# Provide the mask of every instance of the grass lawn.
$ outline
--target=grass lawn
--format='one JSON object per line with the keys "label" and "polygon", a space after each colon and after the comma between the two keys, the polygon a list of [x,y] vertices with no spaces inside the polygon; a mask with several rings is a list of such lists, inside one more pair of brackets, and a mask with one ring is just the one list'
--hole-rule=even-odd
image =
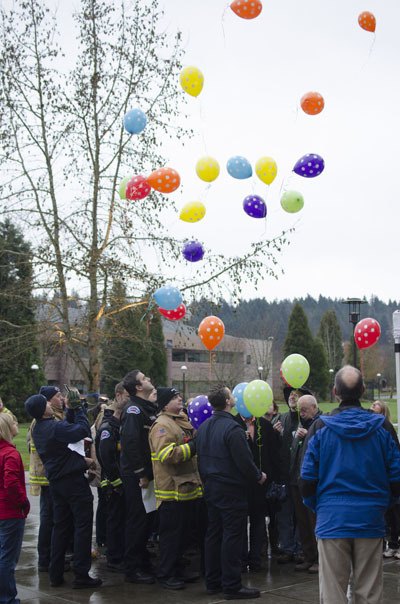
{"label": "grass lawn", "polygon": [[20,453],[22,458],[25,470],[29,470],[29,455],[28,448],[26,440],[27,433],[30,425],[30,423],[19,423],[19,431],[18,435],[14,438],[13,442]]}

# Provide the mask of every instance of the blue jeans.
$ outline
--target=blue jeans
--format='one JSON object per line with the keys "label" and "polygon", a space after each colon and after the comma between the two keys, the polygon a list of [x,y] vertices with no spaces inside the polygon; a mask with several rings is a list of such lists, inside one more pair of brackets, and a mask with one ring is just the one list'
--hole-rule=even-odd
{"label": "blue jeans", "polygon": [[20,604],[20,600],[16,598],[17,592],[15,577],[15,569],[20,555],[24,533],[25,519],[8,519],[4,520],[0,520],[0,604]]}

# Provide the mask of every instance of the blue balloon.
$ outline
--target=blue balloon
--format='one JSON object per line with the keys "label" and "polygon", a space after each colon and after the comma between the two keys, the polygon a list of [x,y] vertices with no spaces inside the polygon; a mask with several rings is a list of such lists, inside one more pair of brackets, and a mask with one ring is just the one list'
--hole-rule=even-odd
{"label": "blue balloon", "polygon": [[299,175],[306,178],[313,178],[321,174],[325,166],[323,158],[317,154],[306,154],[297,161],[293,169],[294,172]]}
{"label": "blue balloon", "polygon": [[235,406],[239,414],[243,417],[248,418],[252,417],[252,413],[250,413],[244,403],[243,397],[244,391],[248,383],[244,382],[245,383],[240,383],[236,385],[232,392],[232,395],[235,401]]}
{"label": "blue balloon", "polygon": [[227,170],[230,175],[234,178],[239,179],[246,179],[252,177],[252,169],[251,165],[247,159],[241,156],[234,156],[228,160],[227,165]]}
{"label": "blue balloon", "polygon": [[182,250],[183,255],[186,260],[192,262],[196,262],[202,260],[205,252],[203,247],[201,243],[195,240],[193,240],[186,243],[185,244]]}
{"label": "blue balloon", "polygon": [[123,121],[125,130],[131,134],[138,134],[142,132],[146,126],[147,122],[147,118],[145,113],[139,108],[135,108],[128,111],[125,115]]}
{"label": "blue balloon", "polygon": [[163,286],[154,292],[153,296],[158,306],[163,309],[168,310],[173,310],[177,308],[182,302],[182,295],[180,291],[175,287],[169,286]]}

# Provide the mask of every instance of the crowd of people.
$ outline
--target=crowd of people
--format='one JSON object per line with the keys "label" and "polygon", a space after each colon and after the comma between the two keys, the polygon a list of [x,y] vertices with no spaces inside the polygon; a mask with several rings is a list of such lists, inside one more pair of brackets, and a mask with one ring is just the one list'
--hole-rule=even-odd
{"label": "crowd of people", "polygon": [[[116,387],[114,401],[103,400],[89,414],[82,396],[74,389],[63,395],[56,386],[44,386],[26,401],[25,407],[32,420],[29,432],[31,494],[40,496],[40,524],[38,532],[38,572],[48,573],[52,588],[62,586],[71,559],[74,589],[101,587],[102,579],[89,574],[92,560],[93,490],[97,488],[98,500],[95,523],[97,546],[105,549],[107,572],[123,573],[126,582],[179,590],[203,576],[208,594],[222,593],[225,599],[259,598],[260,590],[242,585],[243,572],[263,572],[269,557],[295,571],[319,575],[320,597],[323,604],[347,603],[347,589],[352,572],[354,604],[382,602],[382,557],[400,557],[400,447],[385,404],[377,400],[369,411],[361,406],[363,383],[359,370],[346,365],[335,376],[335,394],[341,404],[329,414],[323,415],[313,394],[305,388],[283,388],[288,410],[282,414],[275,402],[263,418],[245,418],[231,413],[235,401],[228,387],[218,385],[207,394],[214,414],[195,431],[190,423],[181,394],[174,388],[154,388],[150,378],[139,370],[130,371]],[[16,418],[2,406],[0,417],[0,604],[18,603],[14,572],[21,548],[25,519],[29,512],[22,461],[11,440],[18,431]],[[187,556],[195,549],[198,558]]]}

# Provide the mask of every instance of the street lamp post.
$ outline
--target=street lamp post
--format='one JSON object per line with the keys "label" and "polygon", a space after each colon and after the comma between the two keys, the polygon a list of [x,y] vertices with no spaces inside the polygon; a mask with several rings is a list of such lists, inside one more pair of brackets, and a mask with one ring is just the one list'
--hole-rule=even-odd
{"label": "street lamp post", "polygon": [[182,395],[183,401],[185,404],[186,400],[186,377],[187,367],[186,365],[182,365],[181,367],[182,375]]}
{"label": "street lamp post", "polygon": [[381,373],[377,373],[376,375],[377,379],[378,393],[378,399],[380,399],[381,385]]}
{"label": "street lamp post", "polygon": [[260,380],[262,380],[262,373],[264,369],[263,366],[259,366],[258,369],[258,375]]}
{"label": "street lamp post", "polygon": [[329,370],[330,378],[330,401],[332,404],[333,400],[333,379],[334,369],[330,368]]}
{"label": "street lamp post", "polygon": [[33,379],[33,386],[36,392],[37,388],[38,390],[37,375],[38,375],[37,373],[39,370],[39,366],[36,364],[32,364],[30,370],[31,368]]}
{"label": "street lamp post", "polygon": [[360,319],[360,308],[361,304],[366,303],[366,301],[358,298],[349,298],[342,303],[348,304],[349,310],[349,321],[353,326],[353,336],[352,340],[353,352],[353,366],[357,368],[357,351],[354,339],[354,335],[355,327]]}

